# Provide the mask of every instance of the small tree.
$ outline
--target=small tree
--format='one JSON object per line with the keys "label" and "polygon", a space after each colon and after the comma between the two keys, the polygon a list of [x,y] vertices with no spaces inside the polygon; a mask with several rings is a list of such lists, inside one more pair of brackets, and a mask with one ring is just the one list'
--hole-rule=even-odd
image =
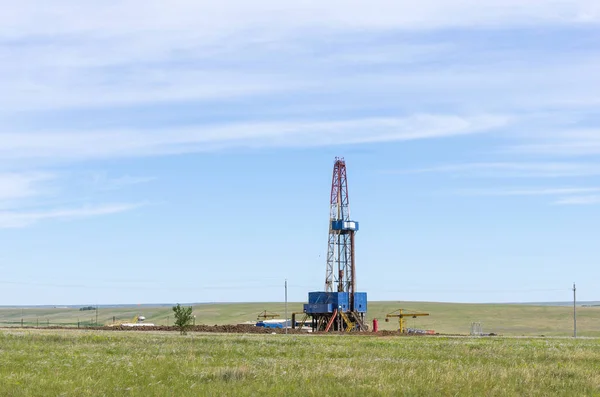
{"label": "small tree", "polygon": [[181,335],[185,335],[193,320],[192,307],[182,307],[179,303],[178,305],[173,307],[175,322],[175,326],[179,328]]}

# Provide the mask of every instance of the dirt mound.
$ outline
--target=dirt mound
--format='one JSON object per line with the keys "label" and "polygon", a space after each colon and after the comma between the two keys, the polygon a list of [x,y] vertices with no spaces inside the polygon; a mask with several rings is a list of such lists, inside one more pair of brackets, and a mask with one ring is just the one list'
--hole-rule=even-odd
{"label": "dirt mound", "polygon": [[[209,333],[255,334],[284,334],[286,330],[279,328],[271,328],[259,327],[247,324],[241,324],[237,325],[198,325],[190,327],[188,332]],[[137,327],[119,326],[104,326],[100,327],[92,327],[80,328],[82,330],[99,330],[114,331],[137,332],[156,331],[179,332],[178,328],[174,326],[141,326]],[[426,337],[431,335],[409,334],[405,334],[398,331],[381,330],[376,333],[370,332],[354,332],[350,333],[340,332],[319,332],[311,333],[314,335],[341,335],[364,336],[391,337]],[[309,333],[307,327],[301,330],[297,329],[288,329],[287,334],[305,334]],[[72,327],[51,326],[49,327],[41,327],[38,329],[54,329],[75,330],[79,328]],[[465,336],[467,335],[441,334],[435,334],[439,336]],[[36,327],[23,327],[23,329],[36,329]]]}
{"label": "dirt mound", "polygon": [[[197,325],[189,328],[188,332],[213,333],[239,333],[262,334],[270,334],[274,333],[279,334],[284,334],[286,330],[278,328],[273,328],[257,327],[253,325],[247,325]],[[179,328],[172,326],[145,326],[139,327],[117,326],[107,326],[103,327],[86,328],[88,329],[118,331],[161,331],[178,332]],[[302,334],[307,333],[307,330],[288,329],[288,334]]]}

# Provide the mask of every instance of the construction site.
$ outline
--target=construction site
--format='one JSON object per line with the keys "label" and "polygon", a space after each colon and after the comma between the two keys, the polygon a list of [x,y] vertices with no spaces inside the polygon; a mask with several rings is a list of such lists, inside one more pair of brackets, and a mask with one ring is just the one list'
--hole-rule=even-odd
{"label": "construction site", "polygon": [[[194,314],[192,330],[201,332],[274,333],[288,332],[293,333],[345,333],[367,334],[379,332],[382,327],[381,321],[397,323],[394,333],[409,335],[428,335],[435,334],[434,330],[408,326],[407,319],[414,319],[429,316],[429,313],[402,308],[397,308],[384,314],[378,311],[377,316],[367,317],[368,304],[368,294],[358,288],[358,276],[356,258],[359,222],[351,217],[348,172],[344,158],[335,158],[329,195],[328,239],[325,266],[325,275],[322,290],[307,291],[307,301],[299,307],[296,302],[288,314],[287,309],[287,299],[285,313],[266,310],[257,314],[255,318],[246,318],[233,324],[206,325],[207,318],[198,317],[198,325]],[[65,308],[52,314],[42,311],[35,313],[33,309],[17,309],[11,315],[6,311],[0,317],[0,326],[15,326],[25,328],[74,328],[120,330],[174,330],[168,316],[156,312],[139,310],[126,312],[103,307],[99,320],[99,311],[97,306],[78,307],[78,312],[67,315],[69,308]],[[384,327],[387,332],[392,332],[390,325]]]}
{"label": "construction site", "polygon": [[[550,309],[542,307],[507,305],[499,309],[505,319],[499,322],[498,315],[486,311],[485,306],[420,302],[368,302],[368,292],[359,288],[360,271],[367,271],[357,263],[357,253],[360,248],[359,238],[360,222],[351,216],[348,171],[344,158],[334,158],[329,195],[328,235],[322,289],[307,290],[305,302],[293,302],[287,310],[287,280],[285,308],[280,304],[247,303],[244,309],[227,309],[227,305],[214,305],[200,304],[193,308],[191,331],[214,333],[262,333],[325,334],[329,333],[367,335],[456,335],[485,336],[525,334],[568,334],[570,322],[575,318],[575,307],[554,307]],[[7,308],[0,310],[0,327],[63,329],[79,328],[118,331],[176,331],[170,305],[121,308],[105,307],[92,306],[55,308]],[[597,318],[594,305],[579,308],[580,321],[586,323],[586,329],[596,329]],[[228,311],[237,313],[231,316]]]}
{"label": "construction site", "polygon": [[[310,291],[302,311],[292,312],[290,319],[278,313],[262,311],[255,320],[248,320],[242,324],[210,327],[197,325],[195,329],[205,332],[239,332],[262,333],[284,332],[305,333],[352,333],[365,334],[379,331],[379,319],[374,318],[371,324],[366,323],[368,304],[367,292],[362,292],[357,289],[356,236],[359,231],[359,222],[351,217],[349,188],[347,167],[344,158],[335,158],[333,169],[330,196],[329,232],[325,268],[324,288],[320,291]],[[407,327],[405,319],[429,316],[429,314],[401,308],[386,315],[384,320],[388,322],[392,319],[398,322],[397,334],[429,335],[435,334],[435,330],[426,330]],[[110,324],[118,329],[150,329],[157,328],[152,324],[146,323],[138,318],[138,321]]]}
{"label": "construction site", "polygon": [[[359,222],[351,217],[348,175],[346,163],[343,158],[336,158],[334,163],[331,188],[328,245],[324,287],[323,291],[308,292],[308,303],[304,304],[303,311],[292,314],[291,327],[301,329],[308,327],[311,332],[369,332],[378,332],[379,328],[378,319],[373,319],[372,327],[365,322],[368,305],[367,292],[359,292],[357,288],[356,237],[359,230]],[[398,314],[394,313],[387,314],[385,320],[396,317],[400,320],[398,330],[402,333],[408,332],[405,326],[404,318],[409,315],[407,309],[398,309]],[[424,316],[429,314],[413,312],[410,317]],[[424,331],[418,330],[419,333],[435,333],[430,330]]]}

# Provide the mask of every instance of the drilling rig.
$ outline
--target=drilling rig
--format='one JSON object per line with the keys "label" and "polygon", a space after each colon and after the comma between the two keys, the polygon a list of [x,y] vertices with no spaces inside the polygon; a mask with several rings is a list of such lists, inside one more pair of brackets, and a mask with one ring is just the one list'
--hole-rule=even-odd
{"label": "drilling rig", "polygon": [[325,290],[317,292],[309,292],[308,303],[304,305],[305,317],[312,317],[311,326],[313,331],[330,332],[334,331],[339,332],[367,331],[364,321],[367,310],[367,293],[356,291],[355,236],[359,229],[359,223],[350,219],[350,210],[346,164],[344,158],[336,158],[333,173],[330,201],[329,238],[326,267]]}

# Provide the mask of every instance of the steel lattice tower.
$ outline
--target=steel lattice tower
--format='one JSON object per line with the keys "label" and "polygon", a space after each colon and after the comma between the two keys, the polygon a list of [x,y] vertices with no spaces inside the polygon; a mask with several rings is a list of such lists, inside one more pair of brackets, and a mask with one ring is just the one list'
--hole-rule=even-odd
{"label": "steel lattice tower", "polygon": [[[346,164],[343,158],[336,158],[333,173],[330,203],[329,233],[326,271],[325,290],[309,292],[308,297],[308,303],[303,306],[304,317],[301,321],[300,327],[304,326],[306,319],[311,318],[310,326],[314,332],[340,332],[367,331],[368,327],[364,322],[367,311],[367,292],[356,292],[355,251],[355,235],[359,228],[359,223],[350,219],[350,212]],[[295,325],[294,314],[292,318],[293,328]]]}
{"label": "steel lattice tower", "polygon": [[353,297],[356,290],[354,237],[359,225],[351,220],[350,213],[348,187],[346,164],[343,158],[336,158],[334,166],[332,182],[328,249],[326,271],[325,292],[348,292],[351,300],[350,304],[351,310],[354,310],[353,303]]}

